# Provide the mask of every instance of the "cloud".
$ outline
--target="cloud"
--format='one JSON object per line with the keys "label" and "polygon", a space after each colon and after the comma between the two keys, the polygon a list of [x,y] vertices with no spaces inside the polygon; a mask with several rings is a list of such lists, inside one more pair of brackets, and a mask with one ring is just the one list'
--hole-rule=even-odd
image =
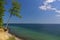
{"label": "cloud", "polygon": [[45,6],[50,4],[51,3],[55,2],[57,0],[46,0],[44,3]]}
{"label": "cloud", "polygon": [[45,5],[38,7],[43,10],[54,10],[56,9],[51,7],[53,6],[49,5],[47,6]]}
{"label": "cloud", "polygon": [[[43,5],[39,6],[40,9],[46,11],[47,10],[51,10],[57,12],[55,13],[60,13],[60,9],[59,11],[57,8],[52,7],[50,3],[52,3],[56,1],[60,1],[60,0],[48,0],[44,1]],[[59,16],[60,16],[60,15],[56,15]]]}
{"label": "cloud", "polygon": [[60,17],[60,15],[55,15],[58,17]]}
{"label": "cloud", "polygon": [[60,10],[55,10],[55,12],[60,13]]}
{"label": "cloud", "polygon": [[45,10],[49,9],[50,10],[54,9],[56,8],[51,8],[53,7],[49,4],[55,1],[57,0],[46,0],[44,3],[44,5],[38,7],[43,10]]}
{"label": "cloud", "polygon": [[57,0],[47,0],[45,2],[47,3],[51,3]]}

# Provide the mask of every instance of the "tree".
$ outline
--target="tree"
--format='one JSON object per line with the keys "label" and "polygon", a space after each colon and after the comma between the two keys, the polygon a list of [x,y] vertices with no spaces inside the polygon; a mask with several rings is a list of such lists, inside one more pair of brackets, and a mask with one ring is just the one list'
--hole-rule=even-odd
{"label": "tree", "polygon": [[[7,31],[7,30],[5,30],[5,28],[3,28],[3,16],[6,16],[4,14],[5,11],[6,11],[5,6],[7,0],[0,0],[0,33],[1,35],[0,36],[2,36],[3,38],[0,37],[1,40],[3,40],[3,39],[6,40],[8,35],[9,38],[10,36],[5,31]],[[14,0],[14,1],[12,1],[12,7],[11,8],[10,7],[8,11],[9,11],[10,15],[7,22],[6,29],[8,27],[8,24],[11,17],[13,16],[16,16],[18,17],[21,18],[21,15],[20,14],[21,5],[18,3],[19,2]],[[7,40],[15,40],[15,38],[12,37]],[[3,35],[3,36],[2,35]]]}
{"label": "tree", "polygon": [[[12,2],[12,6],[9,10],[10,14],[9,18],[7,22],[6,29],[8,27],[8,23],[10,19],[12,16],[16,16],[20,18],[21,18],[20,12],[21,6],[18,2],[18,1],[13,0]],[[6,0],[0,0],[0,27],[4,26],[3,25],[3,16],[5,16],[4,13],[6,11],[4,7],[4,6],[6,2]]]}
{"label": "tree", "polygon": [[16,16],[20,18],[22,18],[21,15],[19,15],[21,7],[21,5],[16,1],[12,1],[12,8],[10,8],[9,13],[10,11],[10,15],[9,18],[7,22],[6,29],[8,27],[8,23],[10,19],[12,16]]}
{"label": "tree", "polygon": [[3,18],[5,9],[4,8],[4,0],[0,0],[0,27],[4,26],[3,25]]}

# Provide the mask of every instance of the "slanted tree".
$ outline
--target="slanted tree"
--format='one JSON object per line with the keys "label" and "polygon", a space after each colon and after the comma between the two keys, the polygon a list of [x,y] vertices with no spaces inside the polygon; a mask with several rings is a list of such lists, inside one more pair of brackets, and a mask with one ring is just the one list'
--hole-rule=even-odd
{"label": "slanted tree", "polygon": [[[1,40],[4,39],[4,40],[7,39],[7,35],[9,37],[8,34],[6,35],[5,31],[7,30],[5,28],[3,28],[4,25],[3,25],[4,23],[3,23],[3,16],[6,16],[4,15],[5,13],[4,12],[6,11],[5,6],[7,0],[0,0],[0,33],[3,32],[2,35],[4,35],[4,36],[2,36],[3,38],[0,38]],[[10,17],[8,18],[7,25],[6,25],[6,28],[8,27],[8,24],[10,19],[12,16],[15,16],[21,18],[21,15],[20,15],[20,9],[21,9],[21,6],[17,0],[14,0],[12,1],[12,7],[8,9],[8,12],[9,12],[10,16],[7,17]],[[15,38],[11,38],[9,40],[15,40]],[[4,38],[6,38],[4,39]],[[4,34],[5,33],[5,34]],[[0,35],[1,36],[1,35]]]}
{"label": "slanted tree", "polygon": [[10,13],[10,15],[7,22],[6,29],[8,27],[9,21],[12,16],[16,16],[17,17],[22,18],[22,16],[20,14],[21,5],[16,1],[12,1],[12,6],[9,11]]}
{"label": "slanted tree", "polygon": [[[9,16],[6,27],[7,29],[9,21],[12,16],[16,16],[20,18],[21,18],[20,11],[21,7],[20,3],[16,0],[12,0],[14,1],[11,0],[12,5],[12,7],[8,9],[9,11],[10,16]],[[3,27],[3,16],[5,16],[4,13],[6,10],[4,5],[5,5],[7,0],[0,0],[0,27]]]}

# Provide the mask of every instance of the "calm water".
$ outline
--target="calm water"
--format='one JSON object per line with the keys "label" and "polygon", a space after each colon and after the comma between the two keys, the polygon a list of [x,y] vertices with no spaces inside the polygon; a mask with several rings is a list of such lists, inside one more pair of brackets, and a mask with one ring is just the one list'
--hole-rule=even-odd
{"label": "calm water", "polygon": [[23,37],[27,39],[25,40],[60,40],[60,24],[9,24],[10,32],[20,37]]}

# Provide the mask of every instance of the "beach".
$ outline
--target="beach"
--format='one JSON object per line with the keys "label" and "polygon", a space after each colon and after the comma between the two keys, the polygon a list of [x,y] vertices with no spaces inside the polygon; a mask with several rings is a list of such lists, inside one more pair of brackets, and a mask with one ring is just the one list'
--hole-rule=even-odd
{"label": "beach", "polygon": [[14,35],[13,35],[9,33],[8,34],[8,30],[6,31],[5,32],[3,28],[0,28],[0,40],[11,40],[11,38],[17,40],[23,40],[19,38]]}

